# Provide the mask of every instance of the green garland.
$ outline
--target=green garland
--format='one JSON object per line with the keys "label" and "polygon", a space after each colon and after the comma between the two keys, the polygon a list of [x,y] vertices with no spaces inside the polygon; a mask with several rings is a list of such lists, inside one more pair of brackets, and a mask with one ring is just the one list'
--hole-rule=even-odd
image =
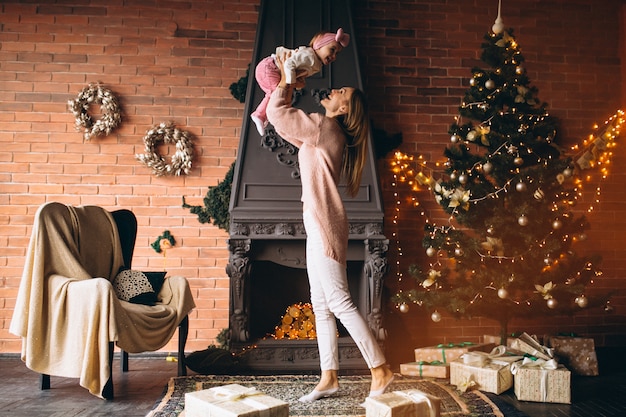
{"label": "green garland", "polygon": [[233,162],[225,176],[224,180],[219,182],[216,186],[210,186],[206,195],[203,200],[204,206],[192,206],[187,204],[183,195],[183,203],[182,207],[189,209],[192,214],[196,214],[200,223],[210,223],[212,219],[213,224],[223,230],[228,231],[230,221],[229,208],[232,184],[234,172],[235,162]]}

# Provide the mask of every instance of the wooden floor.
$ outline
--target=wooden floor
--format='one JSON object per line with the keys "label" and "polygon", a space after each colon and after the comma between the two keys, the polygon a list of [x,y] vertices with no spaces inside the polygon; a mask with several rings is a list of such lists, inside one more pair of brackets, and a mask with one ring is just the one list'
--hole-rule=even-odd
{"label": "wooden floor", "polygon": [[[119,361],[115,362],[114,376],[115,400],[109,401],[98,399],[79,386],[77,379],[51,377],[51,390],[41,391],[39,387],[39,376],[25,367],[17,355],[5,354],[0,356],[0,416],[22,417],[39,416],[106,416],[143,417],[151,410],[161,396],[169,378],[177,374],[177,363],[166,361],[164,356],[154,355],[131,355],[129,373],[122,373],[118,368]],[[572,386],[573,405],[518,402],[511,390],[496,397],[498,402],[502,401],[531,417],[626,417],[626,372],[624,368],[624,359],[620,356],[614,366],[601,368],[601,377],[573,377]]]}

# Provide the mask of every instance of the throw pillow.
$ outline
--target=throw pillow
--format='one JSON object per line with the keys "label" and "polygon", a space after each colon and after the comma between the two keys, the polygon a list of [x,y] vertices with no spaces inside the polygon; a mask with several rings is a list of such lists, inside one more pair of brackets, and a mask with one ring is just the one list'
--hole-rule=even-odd
{"label": "throw pillow", "polygon": [[[155,305],[157,301],[157,294],[160,290],[163,284],[166,272],[150,272],[146,273],[139,271],[127,269],[123,269],[117,274],[112,283],[117,296],[119,299],[133,303],[148,305]],[[154,290],[158,287],[158,291]]]}

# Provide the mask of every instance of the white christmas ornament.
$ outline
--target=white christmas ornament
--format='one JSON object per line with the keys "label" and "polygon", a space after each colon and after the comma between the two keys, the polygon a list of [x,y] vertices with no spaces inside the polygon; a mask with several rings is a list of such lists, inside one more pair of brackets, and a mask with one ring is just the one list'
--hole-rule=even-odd
{"label": "white christmas ornament", "polygon": [[405,303],[401,303],[399,307],[400,312],[405,313],[407,313],[409,310],[409,306]]}
{"label": "white christmas ornament", "polygon": [[497,293],[498,297],[502,299],[504,299],[508,298],[508,291],[504,288],[500,288]]}
{"label": "white christmas ornament", "polygon": [[439,312],[438,311],[434,311],[431,315],[431,320],[434,322],[439,322],[441,320],[441,316]]}
{"label": "white christmas ornament", "polygon": [[518,219],[518,223],[520,226],[524,226],[528,225],[528,220],[527,216],[523,215],[520,215]]}
{"label": "white christmas ornament", "polygon": [[547,306],[552,309],[556,308],[558,304],[557,300],[554,298],[549,298],[547,301]]}
{"label": "white christmas ornament", "polygon": [[488,80],[485,82],[485,86],[486,88],[491,90],[492,89],[495,87],[495,82],[492,80]]}
{"label": "white christmas ornament", "polygon": [[498,15],[492,27],[492,31],[496,34],[500,34],[503,31],[504,27],[503,21],[501,17],[501,1],[499,0],[498,11]]}
{"label": "white christmas ornament", "polygon": [[432,247],[428,247],[426,250],[426,252],[427,256],[431,257],[435,255],[436,254],[436,250]]}

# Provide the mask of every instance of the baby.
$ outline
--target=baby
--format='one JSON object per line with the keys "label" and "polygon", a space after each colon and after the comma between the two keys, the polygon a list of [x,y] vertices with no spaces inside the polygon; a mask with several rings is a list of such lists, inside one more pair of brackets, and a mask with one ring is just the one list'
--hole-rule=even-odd
{"label": "baby", "polygon": [[275,53],[260,61],[255,70],[255,78],[261,89],[265,92],[265,96],[251,116],[260,135],[264,135],[267,124],[266,110],[271,94],[276,88],[281,78],[281,73],[275,62],[277,56],[284,58],[284,67],[287,83],[292,84],[299,80],[310,76],[321,71],[322,65],[328,65],[335,60],[338,53],[349,44],[350,36],[340,28],[336,33],[326,32],[320,32],[313,37],[308,46],[301,46],[293,50],[280,46],[276,48]]}

